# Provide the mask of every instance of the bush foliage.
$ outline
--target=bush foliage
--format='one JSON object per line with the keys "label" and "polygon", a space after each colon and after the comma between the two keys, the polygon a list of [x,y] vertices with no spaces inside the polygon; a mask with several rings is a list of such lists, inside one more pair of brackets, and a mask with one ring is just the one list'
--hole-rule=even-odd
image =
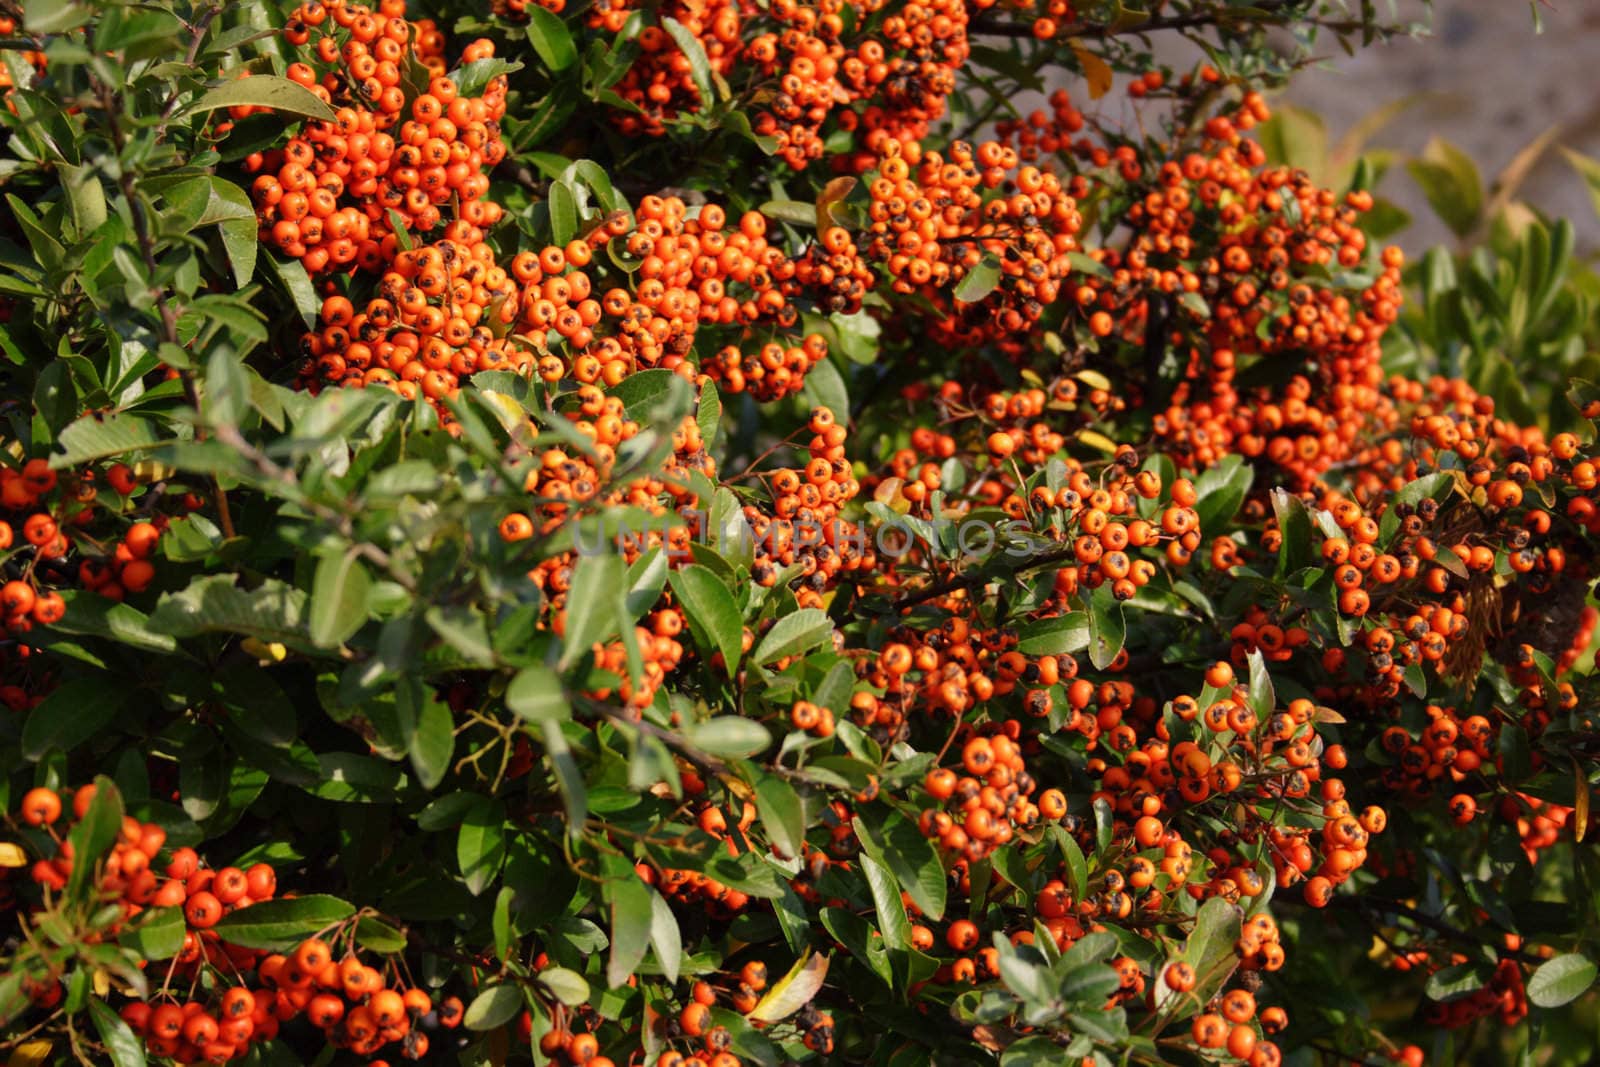
{"label": "bush foliage", "polygon": [[[1574,258],[1572,230],[1483,190],[1471,163],[1441,143],[1408,169],[1473,250],[1404,264],[1377,154],[1302,166],[1313,128],[1263,99],[1315,53],[1402,33],[1362,6],[1316,0],[996,3],[992,0],[607,0],[534,3],[29,0],[0,4],[4,209],[0,209],[1,559],[0,873],[0,1045],[13,1063],[490,1064],[1023,1064],[1587,1062],[1599,863],[1587,838],[1597,747],[1590,648],[1600,473],[1591,457],[1595,277]],[[1199,46],[1192,67],[1168,69],[1151,52],[1164,34]]]}

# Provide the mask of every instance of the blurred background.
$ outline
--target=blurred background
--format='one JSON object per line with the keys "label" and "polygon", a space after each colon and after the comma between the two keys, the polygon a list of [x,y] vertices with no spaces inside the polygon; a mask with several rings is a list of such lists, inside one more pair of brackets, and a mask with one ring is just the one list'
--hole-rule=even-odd
{"label": "blurred background", "polygon": [[[1553,129],[1559,130],[1529,168],[1515,196],[1550,218],[1566,217],[1577,227],[1579,254],[1600,252],[1600,218],[1594,193],[1559,148],[1565,147],[1600,161],[1600,3],[1595,0],[1553,0],[1539,9],[1544,32],[1535,34],[1528,0],[1436,0],[1431,17],[1433,39],[1399,39],[1346,56],[1335,46],[1322,64],[1299,75],[1278,102],[1300,106],[1323,117],[1331,144],[1385,106],[1404,101],[1408,106],[1368,139],[1369,148],[1391,149],[1399,155],[1376,191],[1412,215],[1413,225],[1397,236],[1409,252],[1453,239],[1448,229],[1436,218],[1404,164],[1436,135],[1458,147],[1476,164],[1486,188],[1529,146]],[[1395,4],[1402,18],[1427,20],[1427,11],[1420,1]]]}

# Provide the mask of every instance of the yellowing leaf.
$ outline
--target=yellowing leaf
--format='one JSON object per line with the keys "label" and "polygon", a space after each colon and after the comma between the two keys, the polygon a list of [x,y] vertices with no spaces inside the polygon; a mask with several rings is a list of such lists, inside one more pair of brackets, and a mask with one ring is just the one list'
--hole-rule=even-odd
{"label": "yellowing leaf", "polygon": [[526,425],[528,416],[521,404],[512,397],[504,393],[492,390],[484,389],[479,394],[500,420],[504,428],[509,432],[515,432]]}
{"label": "yellowing leaf", "polygon": [[1574,817],[1573,815],[1575,841],[1582,842],[1586,835],[1589,820],[1591,799],[1589,783],[1582,767],[1576,757],[1572,758],[1575,780]]}
{"label": "yellowing leaf", "polygon": [[96,969],[92,976],[92,986],[95,996],[104,998],[109,992],[111,987],[110,976],[104,969]]}
{"label": "yellowing leaf", "polygon": [[816,223],[819,233],[832,226],[841,225],[833,216],[833,207],[849,195],[857,184],[857,178],[850,176],[841,176],[830,181],[826,184],[816,200]]}
{"label": "yellowing leaf", "polygon": [[1108,454],[1116,454],[1116,444],[1106,436],[1096,431],[1090,430],[1082,430],[1077,436],[1077,440],[1084,444]]}
{"label": "yellowing leaf", "polygon": [[830,957],[812,954],[808,949],[786,975],[772,987],[749,1014],[749,1019],[770,1023],[779,1021],[797,1012],[811,1000],[821,988],[829,967]]}
{"label": "yellowing leaf", "polygon": [[20,1044],[15,1048],[7,1062],[7,1067],[38,1067],[47,1061],[54,1044],[48,1040],[36,1040]]}
{"label": "yellowing leaf", "polygon": [[1074,42],[1071,47],[1082,68],[1088,83],[1091,99],[1098,100],[1109,92],[1112,87],[1114,79],[1113,71],[1104,60]]}
{"label": "yellowing leaf", "polygon": [[0,867],[15,868],[25,867],[27,863],[25,851],[18,845],[11,842],[0,842]]}

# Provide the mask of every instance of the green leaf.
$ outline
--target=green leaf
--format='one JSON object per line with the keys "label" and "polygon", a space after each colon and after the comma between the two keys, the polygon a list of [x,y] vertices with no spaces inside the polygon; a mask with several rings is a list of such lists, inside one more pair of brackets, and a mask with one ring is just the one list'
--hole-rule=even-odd
{"label": "green leaf", "polygon": [[702,382],[696,417],[703,447],[709,451],[713,446],[718,433],[723,407],[719,391],[715,383],[708,378]]}
{"label": "green leaf", "polygon": [[1122,651],[1126,640],[1126,624],[1122,602],[1116,599],[1109,584],[1103,584],[1093,590],[1089,598],[1088,622],[1089,634],[1088,648],[1090,660],[1097,669],[1105,670]]}
{"label": "green leaf", "polygon": [[1272,713],[1276,705],[1276,696],[1272,680],[1267,668],[1264,656],[1259,649],[1254,649],[1248,654],[1249,672],[1248,692],[1252,708],[1261,722],[1265,722]]}
{"label": "green leaf", "polygon": [[187,929],[182,907],[167,907],[146,910],[140,914],[138,923],[125,931],[118,938],[119,943],[139,953],[142,958],[153,961],[170,959],[181,951]]}
{"label": "green leaf", "polygon": [[1542,1008],[1555,1008],[1571,1002],[1588,990],[1594,982],[1597,974],[1596,964],[1581,954],[1570,953],[1551,958],[1539,966],[1528,980],[1526,990],[1529,1001]]}
{"label": "green leaf", "polygon": [[933,920],[943,919],[948,891],[946,873],[931,842],[920,833],[915,824],[896,813],[882,819],[874,818],[870,823],[858,817],[852,819],[852,826],[865,851],[891,870],[903,889],[926,917]]}
{"label": "green leaf", "polygon": [[691,78],[700,98],[702,109],[710,107],[716,100],[713,87],[711,67],[703,46],[697,36],[674,18],[662,17],[661,24],[688,60]]}
{"label": "green leaf", "polygon": [[859,860],[873,900],[880,931],[888,948],[895,950],[904,950],[910,947],[911,925],[901,899],[899,886],[888,868],[868,854],[863,854]]}
{"label": "green leaf", "polygon": [[754,663],[766,665],[781,658],[798,655],[822,644],[832,636],[833,624],[825,612],[815,608],[806,608],[780,618],[756,646],[751,658]]}
{"label": "green leaf", "polygon": [[495,1029],[511,1021],[524,1007],[524,996],[516,984],[493,985],[480,992],[467,1007],[463,1017],[463,1023],[468,1029],[482,1031]]}
{"label": "green leaf", "polygon": [[[1220,897],[1211,897],[1199,908],[1187,944],[1177,960],[1189,964],[1201,978],[1193,999],[1183,1001],[1174,1018],[1182,1018],[1195,1013],[1195,1004],[1203,1004],[1221,987],[1237,966],[1234,947],[1242,928],[1242,913],[1239,907]],[[1177,1004],[1177,994],[1166,985],[1164,968],[1157,979],[1155,1002],[1162,1005]]]}
{"label": "green leaf", "polygon": [[550,994],[563,1004],[573,1007],[587,1003],[591,995],[589,983],[577,972],[561,967],[551,967],[538,972],[537,978]]}
{"label": "green leaf", "polygon": [[223,941],[246,948],[269,950],[293,949],[301,942],[343,921],[356,912],[351,904],[330,895],[313,894],[305,896],[259,902],[225,915],[213,929]]}
{"label": "green leaf", "polygon": [[1469,994],[1484,987],[1488,979],[1488,968],[1482,963],[1469,962],[1442,968],[1430,975],[1425,985],[1425,993],[1432,1000],[1446,1002]]}
{"label": "green leaf", "polygon": [[464,813],[457,836],[456,851],[458,866],[467,889],[475,896],[483,892],[499,872],[506,856],[505,809],[502,803],[479,796],[473,805]]}
{"label": "green leaf", "polygon": [[65,249],[51,228],[22,201],[14,195],[8,193],[6,197],[18,226],[22,229],[40,266],[52,271],[61,266],[66,254]]}
{"label": "green leaf", "polygon": [[69,899],[79,899],[99,860],[116,841],[121,830],[124,811],[122,797],[114,782],[103,774],[94,779],[95,793],[86,813],[73,827],[68,836],[74,860],[66,891]]}
{"label": "green leaf", "polygon": [[50,468],[59,469],[81,465],[89,461],[146,450],[163,443],[154,421],[125,412],[113,412],[109,414],[92,413],[84,415],[62,430],[57,441],[57,451],[50,456]]}
{"label": "green leaf", "polygon": [[234,354],[219,347],[207,361],[203,395],[204,403],[203,409],[206,421],[213,425],[237,425],[247,412],[249,401],[249,383],[242,360]]}
{"label": "green leaf", "polygon": [[1001,277],[1000,261],[994,254],[985,252],[978,264],[970,268],[955,287],[952,294],[955,300],[961,303],[970,304],[976,303],[990,294],[999,284]]}
{"label": "green leaf", "polygon": [[1497,749],[1502,774],[1508,783],[1521,782],[1532,774],[1532,759],[1528,734],[1518,723],[1502,724],[1497,740]]}
{"label": "green leaf", "polygon": [[1087,859],[1076,839],[1057,826],[1052,835],[1062,852],[1070,882],[1073,899],[1082,899],[1088,888],[1088,868]]}
{"label": "green leaf", "polygon": [[1086,962],[1070,971],[1063,979],[1060,990],[1061,997],[1070,1003],[1100,1005],[1120,986],[1120,979],[1114,970],[1101,961]]}
{"label": "green leaf", "polygon": [[451,71],[449,76],[457,85],[458,94],[463,97],[474,97],[482,95],[490,82],[495,78],[515,72],[524,68],[522,63],[495,57],[489,57],[469,62]]}
{"label": "green leaf", "polygon": [[362,946],[374,952],[385,954],[394,954],[404,951],[408,942],[405,933],[399,929],[370,915],[365,915],[358,920],[355,929],[356,939]]}
{"label": "green leaf", "polygon": [[1101,279],[1110,280],[1113,276],[1111,271],[1104,264],[1084,252],[1068,252],[1067,257],[1069,262],[1074,269]]}
{"label": "green leaf", "polygon": [[1090,646],[1091,626],[1089,614],[1082,611],[1074,611],[1061,616],[1033,621],[1023,626],[1018,632],[1017,650],[1024,655],[1032,657],[1085,651]]}
{"label": "green leaf", "polygon": [[653,368],[631,374],[609,392],[623,401],[625,415],[630,419],[644,425],[655,421],[657,410],[668,406],[673,399],[686,393],[688,384],[671,371],[661,368]]}
{"label": "green leaf", "polygon": [[532,722],[545,722],[554,724],[571,717],[571,706],[557,674],[545,665],[534,665],[522,669],[513,678],[506,690],[505,699],[508,708],[522,718]]}
{"label": "green leaf", "polygon": [[806,228],[814,228],[816,224],[816,209],[814,204],[796,200],[770,200],[761,204],[758,209],[759,213],[772,220]]}
{"label": "green leaf", "polygon": [[588,813],[587,788],[581,771],[578,767],[559,723],[552,720],[546,720],[540,723],[540,730],[550,762],[563,798],[569,831],[574,832],[581,828]]}
{"label": "green leaf", "polygon": [[729,758],[744,758],[758,754],[770,746],[772,738],[767,728],[757,721],[733,715],[715,717],[707,721],[690,725],[685,731],[685,740],[694,747],[712,755]]}
{"label": "green leaf", "polygon": [[293,303],[307,329],[315,328],[319,315],[321,302],[300,259],[288,258],[272,252],[267,257],[267,265]]}
{"label": "green leaf", "polygon": [[1269,163],[1306,170],[1317,182],[1328,182],[1328,137],[1322,119],[1310,110],[1291,106],[1274,107],[1272,116],[1260,128],[1259,138]]}
{"label": "green leaf", "polygon": [[576,199],[571,187],[565,181],[556,181],[551,183],[548,189],[546,203],[550,224],[552,243],[558,245],[564,245],[571,241],[577,232],[579,218]]}
{"label": "green leaf", "polygon": [[93,9],[65,0],[28,0],[23,5],[24,24],[29,32],[36,34],[57,34],[82,26],[91,19]]}
{"label": "green leaf", "polygon": [[454,757],[454,721],[449,707],[435,697],[431,687],[410,678],[395,690],[395,711],[401,737],[420,785],[427,790],[432,790],[443,780]]}
{"label": "green leaf", "polygon": [[626,875],[606,881],[605,890],[609,898],[611,915],[610,954],[606,970],[606,980],[609,988],[621,987],[637,970],[651,942],[653,911],[650,888],[630,871]]}
{"label": "green leaf", "polygon": [[338,555],[325,555],[319,560],[314,575],[310,601],[309,636],[314,644],[327,648],[338,647],[355,634],[368,619],[371,579],[353,549]]}
{"label": "green leaf", "polygon": [[564,71],[577,60],[577,51],[568,28],[560,17],[547,9],[536,4],[529,6],[526,12],[529,18],[527,36],[535,51],[548,69],[553,72]]}
{"label": "green leaf", "polygon": [[1420,158],[1408,163],[1407,168],[1437,215],[1458,237],[1465,237],[1476,228],[1482,210],[1484,197],[1482,181],[1469,155],[1435,135],[1426,145]]}
{"label": "green leaf", "polygon": [[91,234],[106,221],[107,212],[104,190],[93,167],[86,166],[72,166],[65,164],[57,164],[77,231],[81,235]]}
{"label": "green leaf", "polygon": [[183,590],[162,595],[148,621],[151,629],[181,638],[212,632],[231,632],[254,636],[266,641],[305,641],[306,594],[280,581],[267,579],[254,589],[246,590],[235,585],[236,576],[230,573],[197,577]]}
{"label": "green leaf", "polygon": [[1007,1046],[1000,1060],[1000,1067],[1057,1067],[1066,1060],[1063,1048],[1050,1038],[1042,1036],[1032,1036],[1023,1038]]}
{"label": "green leaf", "polygon": [[1207,537],[1214,536],[1239,510],[1253,482],[1254,468],[1236,454],[1232,454],[1204,472],[1195,483],[1196,500],[1195,509],[1203,532]]}
{"label": "green leaf", "polygon": [[1307,565],[1312,559],[1312,526],[1309,512],[1303,500],[1280,487],[1274,487],[1271,492],[1271,501],[1282,538],[1278,554],[1276,577],[1283,578]]}
{"label": "green leaf", "polygon": [[330,122],[336,118],[334,110],[308,89],[286,78],[266,75],[255,75],[235,79],[208,91],[197,101],[182,111],[179,116],[237,106],[254,106]]}
{"label": "green leaf", "polygon": [[100,998],[92,997],[87,1005],[94,1026],[109,1055],[113,1067],[144,1067],[146,1060],[143,1042],[135,1035],[127,1023]]}
{"label": "green leaf", "polygon": [[562,642],[562,653],[558,666],[565,670],[591,651],[593,645],[616,636],[622,625],[617,606],[623,602],[627,587],[627,565],[620,555],[583,556],[575,567],[566,602],[566,627]]}
{"label": "green leaf", "polygon": [[691,564],[669,574],[669,580],[673,591],[684,611],[698,645],[709,652],[713,650],[722,652],[727,676],[734,678],[742,652],[743,620],[733,594],[718,576],[708,568],[699,564]]}
{"label": "green leaf", "polygon": [[1586,184],[1596,213],[1600,216],[1600,162],[1563,146],[1560,150],[1571,166],[1576,169]]}
{"label": "green leaf", "polygon": [[24,757],[36,763],[53,749],[69,752],[104,730],[124,705],[128,694],[128,690],[106,674],[67,680],[51,691],[42,702],[31,710],[22,731],[21,748]]}
{"label": "green leaf", "polygon": [[682,962],[682,941],[680,928],[671,908],[660,894],[652,888],[649,892],[651,912],[650,931],[650,942],[664,976],[669,983],[677,983]]}
{"label": "green leaf", "polygon": [[802,856],[805,842],[805,822],[804,809],[800,796],[787,782],[773,774],[765,774],[754,783],[757,811],[772,844],[789,859]]}
{"label": "green leaf", "polygon": [[247,214],[217,220],[219,233],[237,286],[243,289],[253,277],[259,249],[259,227],[248,194],[231,183],[219,178],[212,178],[214,192],[219,199],[244,208]]}

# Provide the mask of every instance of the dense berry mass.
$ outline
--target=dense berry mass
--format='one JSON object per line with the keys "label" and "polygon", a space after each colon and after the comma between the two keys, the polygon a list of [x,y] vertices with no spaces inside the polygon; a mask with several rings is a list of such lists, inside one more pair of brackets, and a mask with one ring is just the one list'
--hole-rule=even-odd
{"label": "dense berry mass", "polygon": [[[1598,389],[1573,382],[1574,413],[1537,410],[1539,368],[1468,375],[1469,356],[1524,337],[1552,364],[1584,350],[1586,300],[1562,234],[1526,220],[1514,252],[1429,256],[1419,270],[1379,238],[1389,215],[1365,156],[1350,175],[1299,167],[1264,95],[1280,65],[1260,36],[1272,26],[1356,33],[1323,5],[1088,4],[930,0],[702,0],[439,4],[313,0],[295,6],[88,8],[0,16],[7,181],[21,190],[0,219],[6,395],[0,470],[0,800],[0,906],[21,935],[0,944],[0,1026],[17,1062],[511,1062],[678,1067],[787,1063],[1283,1063],[1288,1056],[1422,1063],[1422,1042],[1493,1060],[1507,1028],[1580,997],[1594,979],[1587,925],[1555,903],[1600,878],[1585,852],[1593,771]],[[1202,34],[1214,61],[1160,70],[1136,40],[1163,28]],[[1098,103],[1120,80],[1134,123]],[[1341,999],[1304,993],[1350,975]]]}

